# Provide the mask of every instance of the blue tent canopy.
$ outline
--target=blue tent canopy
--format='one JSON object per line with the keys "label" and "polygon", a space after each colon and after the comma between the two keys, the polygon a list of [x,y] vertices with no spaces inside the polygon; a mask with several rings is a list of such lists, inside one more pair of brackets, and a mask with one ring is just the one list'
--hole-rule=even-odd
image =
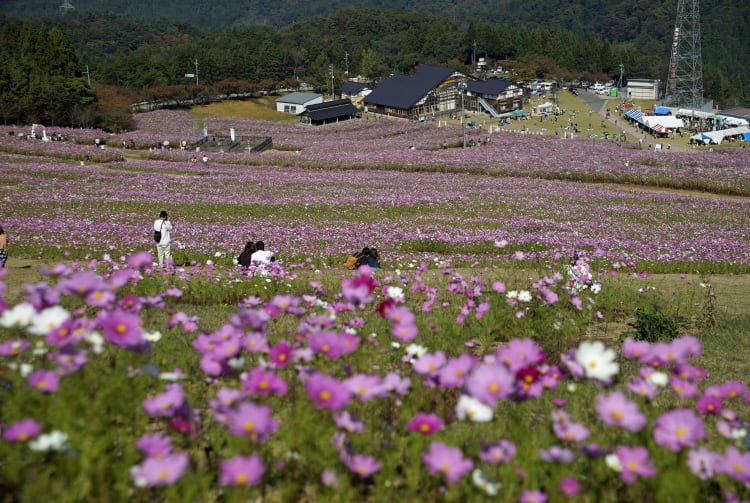
{"label": "blue tent canopy", "polygon": [[655,115],[667,115],[671,112],[670,108],[666,107],[655,107],[654,111]]}
{"label": "blue tent canopy", "polygon": [[526,113],[521,109],[516,109],[511,112],[511,114],[516,115],[523,115]]}
{"label": "blue tent canopy", "polygon": [[743,133],[743,136],[746,141],[750,141],[750,132],[745,132],[747,133]]}

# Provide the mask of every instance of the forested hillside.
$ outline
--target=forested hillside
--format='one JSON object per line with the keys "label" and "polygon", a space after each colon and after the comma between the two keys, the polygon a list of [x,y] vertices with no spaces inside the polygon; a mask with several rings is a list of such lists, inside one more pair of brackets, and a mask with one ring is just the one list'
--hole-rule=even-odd
{"label": "forested hillside", "polygon": [[[374,82],[394,73],[404,73],[423,63],[447,65],[469,73],[476,58],[485,58],[492,68],[501,65],[516,80],[543,78],[556,80],[617,78],[622,64],[624,78],[665,78],[675,2],[630,4],[627,10],[616,1],[597,8],[590,0],[559,2],[540,0],[525,2],[523,11],[516,0],[501,2],[460,2],[463,8],[458,16],[457,2],[423,2],[421,9],[445,7],[440,16],[405,10],[350,8],[322,16],[303,17],[305,13],[337,2],[287,2],[283,12],[299,19],[293,24],[282,26],[280,6],[268,4],[267,20],[232,17],[235,4],[211,4],[216,12],[227,11],[226,19],[236,19],[232,27],[192,24],[175,16],[167,19],[169,2],[155,4],[138,15],[84,12],[85,1],[66,13],[24,21],[19,14],[40,11],[42,3],[32,1],[4,21],[1,80],[0,121],[14,121],[21,117],[36,117],[44,110],[54,110],[53,122],[92,122],[91,111],[111,107],[112,99],[102,106],[103,89],[120,104],[125,100],[202,100],[218,93],[242,93],[298,86],[302,81],[311,83],[318,91],[330,92],[331,68],[336,88],[348,76],[361,75]],[[750,25],[746,6],[737,4],[710,10],[704,18],[704,93],[720,107],[750,104],[750,53],[744,45]],[[68,74],[55,76],[45,65],[53,64],[55,51],[63,51]],[[84,71],[93,84],[100,101],[97,107],[84,107],[93,88],[80,88]],[[37,107],[54,95],[71,96],[72,101]],[[125,114],[117,113],[109,127],[117,128]],[[193,4],[186,2],[182,17],[187,18]],[[72,103],[88,111],[72,113]],[[66,92],[48,92],[56,87]],[[13,0],[2,3],[6,10]],[[101,116],[95,122],[104,127]]]}

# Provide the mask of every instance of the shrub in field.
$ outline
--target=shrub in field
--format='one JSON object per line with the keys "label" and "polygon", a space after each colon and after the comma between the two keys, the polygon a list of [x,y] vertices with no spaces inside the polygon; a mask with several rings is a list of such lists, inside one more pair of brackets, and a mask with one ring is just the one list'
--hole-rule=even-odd
{"label": "shrub in field", "polygon": [[[750,466],[743,415],[750,397],[744,382],[713,382],[695,361],[703,352],[699,337],[683,335],[668,342],[625,340],[619,352],[598,339],[578,341],[584,328],[602,316],[596,298],[608,288],[606,276],[592,273],[585,260],[572,269],[552,262],[543,274],[510,280],[484,268],[465,275],[446,264],[437,267],[427,264],[390,274],[367,269],[313,280],[284,270],[283,264],[245,276],[221,267],[192,267],[165,274],[154,272],[150,253],[139,253],[120,261],[62,264],[46,269],[46,281],[26,286],[25,300],[12,306],[3,301],[0,314],[1,399],[0,486],[5,496],[17,500],[249,501],[478,501],[495,497],[507,501],[717,501],[750,496]],[[234,306],[221,305],[211,283],[225,287],[236,280],[249,282],[255,290]],[[192,287],[193,305],[181,301]],[[196,292],[203,287],[210,292],[201,300]]]}

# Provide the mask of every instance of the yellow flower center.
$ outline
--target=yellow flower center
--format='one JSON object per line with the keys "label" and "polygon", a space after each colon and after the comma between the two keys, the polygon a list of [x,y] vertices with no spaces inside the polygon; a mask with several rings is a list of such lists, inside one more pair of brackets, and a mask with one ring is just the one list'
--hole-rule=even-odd
{"label": "yellow flower center", "polygon": [[319,394],[319,398],[324,401],[327,401],[331,399],[331,393],[328,391],[323,391]]}
{"label": "yellow flower center", "polygon": [[681,427],[676,430],[676,434],[678,438],[680,438],[684,437],[686,433],[684,429],[684,428]]}
{"label": "yellow flower center", "polygon": [[243,426],[245,431],[248,432],[252,432],[254,429],[254,425],[253,421],[249,420],[243,424]]}
{"label": "yellow flower center", "polygon": [[243,485],[247,483],[248,479],[247,475],[243,473],[236,475],[235,479],[235,483],[239,485]]}
{"label": "yellow flower center", "polygon": [[126,332],[127,328],[124,324],[120,323],[115,327],[116,331],[120,334],[122,334]]}

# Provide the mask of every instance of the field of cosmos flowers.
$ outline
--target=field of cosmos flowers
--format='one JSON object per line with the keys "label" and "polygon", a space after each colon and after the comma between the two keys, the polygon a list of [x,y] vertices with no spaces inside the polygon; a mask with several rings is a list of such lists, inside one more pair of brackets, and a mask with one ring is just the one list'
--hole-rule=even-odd
{"label": "field of cosmos flowers", "polygon": [[[510,501],[742,501],[750,498],[750,439],[747,435],[750,399],[744,373],[717,378],[702,363],[718,320],[710,274],[745,274],[750,260],[750,152],[741,148],[686,152],[653,152],[613,142],[525,135],[486,129],[468,131],[480,146],[462,149],[462,128],[372,118],[318,127],[221,117],[205,119],[208,134],[273,138],[273,151],[208,154],[208,165],[189,161],[195,152],[178,147],[202,138],[202,128],[184,112],[161,111],[138,115],[139,130],[114,136],[97,130],[49,129],[68,141],[28,140],[14,134],[27,128],[0,126],[1,224],[9,236],[9,266],[0,273],[0,501],[252,501],[265,502]],[[643,339],[643,330],[602,335],[601,327],[624,323],[646,305],[679,322],[679,330]],[[173,264],[155,267],[151,224],[163,208],[173,221]],[[234,259],[250,239],[262,239],[278,258],[272,265],[239,269]],[[382,270],[343,268],[348,254],[370,245],[380,250]],[[42,281],[14,285],[14,261],[20,257],[37,263]],[[650,281],[653,273],[675,273],[679,286],[667,293]],[[137,149],[120,148],[133,139]]]}

